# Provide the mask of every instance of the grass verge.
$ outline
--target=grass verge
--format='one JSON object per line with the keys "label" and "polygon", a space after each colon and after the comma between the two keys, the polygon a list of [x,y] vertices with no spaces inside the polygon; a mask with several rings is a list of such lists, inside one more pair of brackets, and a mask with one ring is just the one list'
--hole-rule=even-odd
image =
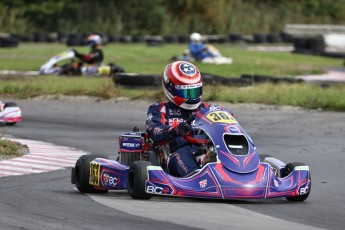
{"label": "grass verge", "polygon": [[[236,103],[259,103],[275,105],[284,105],[299,106],[311,109],[320,108],[326,110],[345,111],[345,84],[333,85],[326,87],[322,87],[315,85],[301,83],[299,84],[259,84],[254,86],[244,87],[233,87],[218,85],[217,86],[207,85],[204,88],[204,101],[216,101]],[[72,77],[72,78],[52,76],[39,76],[37,77],[28,77],[8,78],[0,77],[2,84],[0,84],[0,95],[11,97],[24,98],[30,98],[42,95],[63,95],[76,96],[83,95],[99,97],[105,99],[120,97],[127,97],[133,99],[139,99],[148,98],[154,100],[166,100],[160,87],[156,88],[129,88],[114,85],[112,79],[108,78]]]}
{"label": "grass verge", "polygon": [[3,159],[7,159],[16,157],[24,155],[27,151],[28,151],[27,146],[23,146],[21,143],[6,139],[3,139],[3,137],[6,131],[6,129],[5,127],[0,135],[0,160]]}

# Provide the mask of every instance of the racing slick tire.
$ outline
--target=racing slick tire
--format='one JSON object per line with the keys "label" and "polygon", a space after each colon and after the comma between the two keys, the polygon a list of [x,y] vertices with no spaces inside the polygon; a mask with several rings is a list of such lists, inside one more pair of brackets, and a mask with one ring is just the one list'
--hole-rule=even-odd
{"label": "racing slick tire", "polygon": [[160,159],[158,155],[155,151],[149,151],[148,154],[148,161],[151,162],[152,165],[155,166],[161,166],[160,161]]}
{"label": "racing slick tire", "polygon": [[273,157],[271,155],[267,154],[259,154],[260,162],[264,162],[265,158],[269,157]]}
{"label": "racing slick tire", "polygon": [[125,165],[129,165],[130,166],[133,162],[141,160],[140,159],[140,155],[142,154],[135,152],[122,152],[120,156],[120,163]]}
{"label": "racing slick tire", "polygon": [[150,162],[146,161],[135,161],[130,167],[128,174],[127,186],[129,195],[134,199],[149,199],[153,196],[150,194],[146,193],[146,180],[148,179],[147,166],[151,166],[152,165]]}
{"label": "racing slick tire", "polygon": [[81,193],[104,193],[108,192],[108,190],[100,189],[96,189],[91,185],[89,184],[90,166],[90,162],[97,158],[103,158],[108,159],[108,157],[100,154],[93,154],[91,155],[82,155],[76,162],[74,170],[72,170],[71,179],[71,181],[75,180],[74,181],[77,188]]}
{"label": "racing slick tire", "polygon": [[17,104],[14,102],[6,102],[4,106],[4,108],[9,107],[17,107]]}
{"label": "racing slick tire", "polygon": [[[294,162],[286,164],[285,171],[284,169],[283,177],[287,176],[293,171],[296,166],[306,166],[306,164],[297,162]],[[302,195],[286,197],[287,200],[290,201],[301,202],[305,201],[308,197],[310,193],[311,189],[311,185],[310,184],[308,193]],[[311,179],[310,172],[309,173],[309,180]]]}

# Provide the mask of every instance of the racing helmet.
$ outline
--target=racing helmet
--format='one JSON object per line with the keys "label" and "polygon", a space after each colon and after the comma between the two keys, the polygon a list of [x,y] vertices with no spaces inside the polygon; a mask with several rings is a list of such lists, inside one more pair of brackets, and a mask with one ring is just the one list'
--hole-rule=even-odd
{"label": "racing helmet", "polygon": [[101,44],[102,42],[102,40],[100,36],[96,34],[92,34],[88,36],[87,39],[87,45],[91,47],[94,47]]}
{"label": "racing helmet", "polygon": [[197,67],[190,63],[185,61],[176,61],[166,66],[163,75],[162,84],[163,90],[165,94],[169,101],[180,107],[184,109],[191,110],[197,109],[201,103],[202,93],[202,80],[200,72]]}
{"label": "racing helmet", "polygon": [[190,40],[193,42],[198,43],[202,41],[202,37],[200,33],[194,32],[196,33],[192,33],[190,36]]}

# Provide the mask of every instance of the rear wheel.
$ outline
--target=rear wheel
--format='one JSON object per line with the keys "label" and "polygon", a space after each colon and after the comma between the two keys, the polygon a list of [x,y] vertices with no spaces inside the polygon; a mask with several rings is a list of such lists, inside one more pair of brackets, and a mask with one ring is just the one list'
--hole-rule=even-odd
{"label": "rear wheel", "polygon": [[72,174],[72,181],[74,180],[76,186],[79,191],[83,193],[105,193],[108,191],[106,190],[102,190],[96,189],[91,185],[89,184],[90,166],[90,162],[97,158],[103,158],[107,159],[108,157],[103,155],[97,154],[93,155],[84,155],[80,157],[79,158],[76,163],[74,170],[72,170],[72,173],[74,173],[74,178]]}
{"label": "rear wheel", "polygon": [[126,165],[130,166],[133,162],[138,161],[140,161],[140,156],[141,154],[137,152],[122,152],[120,156],[120,163]]}
{"label": "rear wheel", "polygon": [[[294,162],[286,164],[285,171],[284,169],[283,177],[285,177],[289,175],[294,169],[297,166],[306,166],[306,164],[297,162]],[[296,196],[286,197],[286,199],[290,201],[301,202],[307,199],[310,193],[311,189],[311,185],[309,185],[309,189],[307,193],[305,194]],[[309,180],[311,179],[310,172],[309,172],[308,176]]]}
{"label": "rear wheel", "polygon": [[129,195],[134,199],[149,199],[153,196],[150,194],[146,193],[145,189],[146,185],[146,180],[148,179],[147,166],[151,166],[152,165],[150,162],[146,161],[135,161],[130,167],[128,175],[128,179],[127,183],[128,191]]}

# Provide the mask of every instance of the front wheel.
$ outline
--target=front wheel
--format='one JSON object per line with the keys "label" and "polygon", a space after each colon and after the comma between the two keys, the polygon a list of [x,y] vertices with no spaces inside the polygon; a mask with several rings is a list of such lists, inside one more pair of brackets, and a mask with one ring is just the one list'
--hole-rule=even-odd
{"label": "front wheel", "polygon": [[146,193],[146,181],[148,178],[147,167],[152,165],[150,162],[146,161],[135,161],[130,167],[128,174],[128,179],[127,183],[128,191],[129,195],[134,199],[149,199],[153,196],[150,194]]}
{"label": "front wheel", "polygon": [[4,108],[11,107],[17,107],[17,104],[14,102],[6,102],[4,106]]}
{"label": "front wheel", "polygon": [[[302,195],[286,197],[287,200],[290,201],[301,202],[305,201],[308,197],[310,193],[311,189],[311,185],[310,183],[308,190],[308,192]],[[293,171],[295,167],[300,166],[306,166],[306,164],[297,162],[292,162],[294,163],[290,163],[286,164],[285,171],[284,169],[283,177],[285,177],[287,176]],[[309,180],[311,180],[311,176],[309,171],[308,176]]]}
{"label": "front wheel", "polygon": [[97,158],[103,158],[107,159],[108,157],[103,155],[97,154],[94,155],[84,155],[80,157],[79,158],[76,163],[74,170],[73,169],[72,174],[74,173],[74,179],[72,175],[72,181],[74,181],[77,188],[80,192],[85,193],[105,193],[108,191],[106,190],[95,189],[92,185],[89,184],[90,166],[90,162]]}

